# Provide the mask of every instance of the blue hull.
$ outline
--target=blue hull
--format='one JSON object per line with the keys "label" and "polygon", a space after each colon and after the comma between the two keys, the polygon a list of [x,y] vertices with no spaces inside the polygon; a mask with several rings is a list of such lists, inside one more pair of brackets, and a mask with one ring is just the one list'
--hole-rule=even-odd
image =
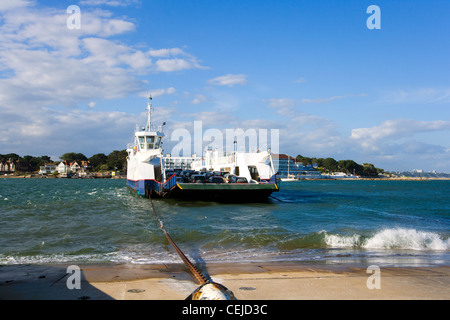
{"label": "blue hull", "polygon": [[133,180],[127,179],[127,187],[134,191],[138,195],[144,197],[148,197],[149,193],[156,196],[161,196],[166,192],[172,189],[175,185],[175,181],[176,175],[172,175],[168,180],[163,183],[161,183],[155,180]]}
{"label": "blue hull", "polygon": [[133,191],[138,195],[143,196],[145,196],[145,180],[136,180],[138,181],[131,180],[127,180],[127,187]]}

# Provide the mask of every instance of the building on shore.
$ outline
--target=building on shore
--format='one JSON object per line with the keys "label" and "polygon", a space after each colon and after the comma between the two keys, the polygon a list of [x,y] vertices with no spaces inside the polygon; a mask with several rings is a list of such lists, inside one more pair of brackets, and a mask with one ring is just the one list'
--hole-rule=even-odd
{"label": "building on shore", "polygon": [[57,165],[57,169],[56,170],[59,174],[76,173],[85,173],[88,171],[92,170],[92,165],[90,165],[89,161],[80,161],[81,165],[76,161],[75,161],[71,163],[67,161],[62,161]]}
{"label": "building on shore", "polygon": [[67,161],[61,161],[57,167],[57,170],[59,174],[66,174],[70,172],[70,163]]}
{"label": "building on shore", "polygon": [[3,162],[0,161],[0,172],[15,172],[15,163],[10,158],[10,160]]}
{"label": "building on shore", "polygon": [[58,166],[55,164],[44,164],[44,166],[40,166],[40,171],[38,173],[41,175],[45,175],[52,174],[58,171]]}
{"label": "building on shore", "polygon": [[321,175],[321,171],[317,170],[317,165],[310,165],[304,166],[301,162],[297,162],[296,159],[285,154],[272,154],[275,169],[278,173],[278,177],[283,179],[287,178],[300,179],[319,179],[323,178]]}

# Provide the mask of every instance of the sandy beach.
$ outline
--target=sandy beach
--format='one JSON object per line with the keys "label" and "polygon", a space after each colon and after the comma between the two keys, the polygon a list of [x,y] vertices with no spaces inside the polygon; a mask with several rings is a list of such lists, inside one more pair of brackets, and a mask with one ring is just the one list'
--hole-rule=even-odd
{"label": "sandy beach", "polygon": [[[379,268],[378,288],[369,289],[367,283],[376,283],[368,278],[374,274],[367,272],[367,267],[352,268],[338,265],[310,265],[293,262],[277,263],[262,263],[212,264],[207,266],[206,272],[215,281],[224,285],[232,291],[239,300],[374,300],[390,300],[394,299],[407,300],[423,299],[446,300],[450,299],[450,267],[445,266],[429,267],[394,267]],[[67,281],[71,274],[67,273],[67,265],[0,265],[0,300],[31,300],[183,300],[198,287],[183,264],[159,265],[103,264],[98,265],[79,265],[81,272],[81,289],[68,290]]]}

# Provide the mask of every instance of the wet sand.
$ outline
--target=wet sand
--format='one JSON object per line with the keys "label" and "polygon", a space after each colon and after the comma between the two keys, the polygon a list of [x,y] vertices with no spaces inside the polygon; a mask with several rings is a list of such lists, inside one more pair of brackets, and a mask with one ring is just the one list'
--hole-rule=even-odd
{"label": "wet sand", "polygon": [[[338,265],[312,265],[293,262],[279,263],[262,263],[210,264],[203,272],[232,291],[238,300],[372,300],[383,300],[402,299],[406,300],[425,299],[450,299],[450,266],[424,267],[381,267],[377,283],[369,280],[373,284],[379,284],[380,288],[369,289],[367,285],[371,273],[367,273],[367,266],[353,267]],[[183,300],[198,287],[183,264],[157,265],[97,264],[79,265],[81,272],[81,289],[68,290],[67,281],[70,276],[67,272],[68,265],[0,265],[0,299],[29,300]]]}

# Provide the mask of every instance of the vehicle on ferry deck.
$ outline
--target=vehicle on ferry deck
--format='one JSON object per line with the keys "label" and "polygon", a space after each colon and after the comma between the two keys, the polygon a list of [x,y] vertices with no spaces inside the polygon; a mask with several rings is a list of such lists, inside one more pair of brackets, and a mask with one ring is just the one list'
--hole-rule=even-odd
{"label": "vehicle on ferry deck", "polygon": [[230,181],[230,183],[248,183],[247,178],[243,177],[235,176],[233,176]]}
{"label": "vehicle on ferry deck", "polygon": [[197,175],[192,175],[191,178],[190,182],[193,183],[206,183],[207,181],[206,177],[205,176],[200,174],[195,174]]}
{"label": "vehicle on ferry deck", "polygon": [[209,178],[209,182],[212,183],[225,183],[225,181],[223,177],[219,176],[213,176]]}

